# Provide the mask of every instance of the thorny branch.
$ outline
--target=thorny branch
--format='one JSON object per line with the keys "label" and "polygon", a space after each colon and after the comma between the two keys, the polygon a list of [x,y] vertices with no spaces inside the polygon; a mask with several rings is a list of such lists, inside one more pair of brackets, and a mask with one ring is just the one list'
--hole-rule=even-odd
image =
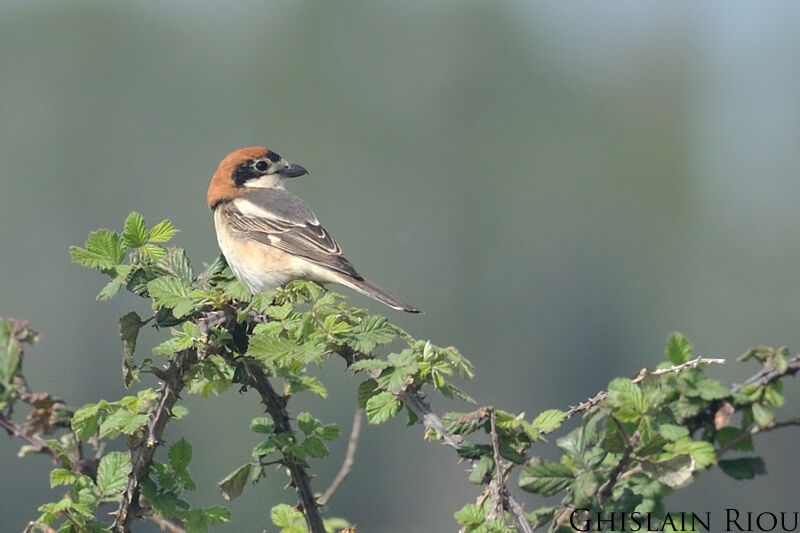
{"label": "thorny branch", "polygon": [[[637,384],[643,381],[648,375],[653,376],[658,376],[673,373],[679,373],[690,368],[695,368],[702,364],[724,364],[726,359],[698,357],[694,359],[678,365],[651,371],[645,368],[641,369],[636,377],[632,379],[632,383]],[[568,419],[578,413],[586,411],[605,400],[608,396],[608,391],[600,391],[593,397],[577,405],[572,407],[566,412],[565,419]]]}
{"label": "thorny branch", "polygon": [[185,385],[183,375],[193,363],[197,361],[197,353],[195,349],[189,349],[178,353],[170,362],[166,369],[158,374],[162,381],[155,406],[150,412],[146,435],[142,437],[129,439],[132,469],[116,515],[112,529],[118,533],[130,533],[130,523],[138,517],[141,511],[139,500],[141,483],[148,475],[156,449],[162,442],[162,434],[171,415],[171,411]]}
{"label": "thorny branch", "polygon": [[[247,367],[250,379],[250,385],[258,391],[267,410],[275,424],[275,431],[279,433],[293,433],[290,423],[289,415],[286,409],[286,400],[275,391],[261,367],[252,359],[246,358],[245,363]],[[320,511],[320,505],[317,501],[311,488],[310,477],[303,467],[297,463],[287,462],[285,464],[300,502],[301,507],[308,527],[311,533],[326,533]]]}

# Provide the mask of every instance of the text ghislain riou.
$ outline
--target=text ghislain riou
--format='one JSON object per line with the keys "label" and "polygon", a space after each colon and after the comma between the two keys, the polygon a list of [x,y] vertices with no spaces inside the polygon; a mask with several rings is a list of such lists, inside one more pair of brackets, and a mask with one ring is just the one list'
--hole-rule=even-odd
{"label": "text ghislain riou", "polygon": [[[626,513],[622,512],[592,512],[588,509],[579,509],[573,511],[570,516],[570,525],[574,531],[628,531],[632,532],[645,531],[715,531],[738,532],[787,532],[800,531],[798,519],[800,511],[758,512],[726,508],[721,514],[708,512],[696,513],[676,512],[668,513],[662,518],[639,512]],[[712,528],[712,521],[716,522]]]}

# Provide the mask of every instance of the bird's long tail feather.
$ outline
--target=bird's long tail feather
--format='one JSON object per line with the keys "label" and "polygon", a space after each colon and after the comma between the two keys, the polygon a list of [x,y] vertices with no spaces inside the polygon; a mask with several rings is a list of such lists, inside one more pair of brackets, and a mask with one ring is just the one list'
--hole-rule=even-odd
{"label": "bird's long tail feather", "polygon": [[337,280],[342,284],[351,288],[365,295],[381,302],[394,309],[412,313],[421,313],[421,310],[417,308],[405,301],[392,295],[373,283],[365,279],[358,279],[347,277],[349,278]]}

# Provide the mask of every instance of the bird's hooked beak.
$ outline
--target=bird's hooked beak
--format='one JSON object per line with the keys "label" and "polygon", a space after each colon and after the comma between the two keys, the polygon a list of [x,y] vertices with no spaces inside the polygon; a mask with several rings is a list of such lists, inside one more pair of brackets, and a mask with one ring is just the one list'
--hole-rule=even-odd
{"label": "bird's hooked beak", "polygon": [[291,162],[287,162],[286,166],[276,172],[283,177],[288,178],[292,178],[302,176],[308,174],[308,172],[305,168],[298,164]]}

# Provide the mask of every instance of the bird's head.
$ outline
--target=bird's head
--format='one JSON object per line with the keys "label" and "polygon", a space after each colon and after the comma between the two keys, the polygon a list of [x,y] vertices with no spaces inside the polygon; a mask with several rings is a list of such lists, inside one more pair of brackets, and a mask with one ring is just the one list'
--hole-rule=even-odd
{"label": "bird's head", "polygon": [[212,209],[221,202],[235,198],[245,193],[248,188],[267,188],[274,187],[283,188],[285,179],[297,177],[307,174],[306,169],[299,165],[285,160],[275,152],[263,147],[249,147],[237,150],[227,155],[220,163],[211,181],[208,191],[207,197],[209,205]]}

